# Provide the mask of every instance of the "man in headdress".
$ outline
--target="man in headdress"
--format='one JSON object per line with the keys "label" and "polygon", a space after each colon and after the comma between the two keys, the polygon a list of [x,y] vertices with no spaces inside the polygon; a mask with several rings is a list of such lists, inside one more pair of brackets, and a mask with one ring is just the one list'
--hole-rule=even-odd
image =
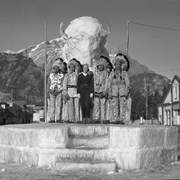
{"label": "man in headdress", "polygon": [[47,88],[47,92],[49,96],[49,101],[48,114],[49,122],[56,122],[61,121],[62,113],[62,99],[63,83],[64,75],[61,71],[61,61],[64,61],[61,59],[56,59],[53,65],[52,71],[49,76],[48,79]]}
{"label": "man in headdress", "polygon": [[99,121],[102,123],[106,121],[106,107],[107,91],[106,89],[108,77],[108,73],[106,69],[106,59],[103,57],[101,55],[98,61],[96,61],[96,66],[94,74],[94,100],[93,117],[94,121]]}
{"label": "man in headdress", "polygon": [[66,122],[76,122],[80,121],[79,101],[79,97],[77,93],[77,81],[79,70],[79,65],[77,60],[75,59],[71,59],[68,65],[68,72],[65,76],[63,83],[64,104],[63,107],[63,120]]}

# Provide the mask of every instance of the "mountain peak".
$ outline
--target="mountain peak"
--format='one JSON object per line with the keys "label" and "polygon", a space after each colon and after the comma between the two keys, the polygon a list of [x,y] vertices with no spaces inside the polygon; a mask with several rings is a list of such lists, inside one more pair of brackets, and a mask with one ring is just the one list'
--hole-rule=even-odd
{"label": "mountain peak", "polygon": [[7,50],[2,53],[15,54],[16,54],[16,52],[9,50]]}

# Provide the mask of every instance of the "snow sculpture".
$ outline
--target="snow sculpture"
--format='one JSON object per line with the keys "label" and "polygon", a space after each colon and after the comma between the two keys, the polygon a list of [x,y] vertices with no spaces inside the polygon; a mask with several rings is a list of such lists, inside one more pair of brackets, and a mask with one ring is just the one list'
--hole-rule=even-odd
{"label": "snow sculpture", "polygon": [[63,42],[61,45],[62,51],[62,58],[67,62],[73,58],[75,58],[81,62],[81,64],[85,64],[86,63],[90,65],[92,67],[94,63],[95,60],[101,55],[109,56],[108,55],[108,53],[104,46],[106,42],[106,39],[109,33],[109,25],[107,29],[108,30],[104,30],[102,24],[96,18],[90,17],[79,17],[81,18],[74,19],[70,24],[65,30],[65,31],[62,29],[63,23],[60,24],[60,32],[61,38]]}

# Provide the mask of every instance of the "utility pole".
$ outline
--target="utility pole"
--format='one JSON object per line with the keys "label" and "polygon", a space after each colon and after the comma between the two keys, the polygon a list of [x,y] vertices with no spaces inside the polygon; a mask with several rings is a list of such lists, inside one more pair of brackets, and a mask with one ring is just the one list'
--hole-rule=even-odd
{"label": "utility pole", "polygon": [[127,28],[126,41],[126,51],[128,57],[129,51],[129,27],[130,21],[127,21]]}
{"label": "utility pole", "polygon": [[146,121],[145,119],[146,123],[147,124],[148,110],[148,95],[147,82],[147,78],[146,73],[144,79],[145,93],[145,107]]}
{"label": "utility pole", "polygon": [[47,21],[45,21],[45,56],[44,71],[45,71],[44,74],[44,110],[45,122],[47,122],[47,93],[46,95],[47,89],[47,77],[46,79],[47,75]]}
{"label": "utility pole", "polygon": [[13,99],[14,94],[13,96],[14,92],[13,88],[11,88],[11,94],[10,92],[11,96],[11,100],[13,103],[14,97]]}

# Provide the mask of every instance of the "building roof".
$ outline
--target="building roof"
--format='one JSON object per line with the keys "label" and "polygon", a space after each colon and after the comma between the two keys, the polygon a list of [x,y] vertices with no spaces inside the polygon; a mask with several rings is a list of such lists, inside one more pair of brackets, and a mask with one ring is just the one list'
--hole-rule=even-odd
{"label": "building roof", "polygon": [[9,95],[4,95],[0,94],[0,102],[7,102],[11,101],[11,96]]}
{"label": "building roof", "polygon": [[17,110],[20,109],[24,109],[24,105],[26,104],[20,104],[19,102],[19,104],[15,101],[7,103],[7,105],[8,103],[10,107],[12,107]]}
{"label": "building roof", "polygon": [[12,102],[15,104],[16,104],[21,107],[24,108],[24,105],[27,105],[26,101],[22,100],[16,100]]}
{"label": "building roof", "polygon": [[13,107],[8,107],[7,106],[6,111],[10,113],[14,116],[17,117],[17,114],[14,112]]}
{"label": "building roof", "polygon": [[175,79],[176,80],[180,83],[180,77],[177,75],[175,75],[172,81],[173,83]]}
{"label": "building roof", "polygon": [[157,106],[162,106],[160,105],[164,104],[164,102],[166,99],[168,95],[168,94],[172,87],[175,80],[177,80],[180,84],[180,77],[178,75],[174,75],[173,79],[172,80],[170,84],[169,82],[168,88],[162,101],[162,103],[161,103]]}

